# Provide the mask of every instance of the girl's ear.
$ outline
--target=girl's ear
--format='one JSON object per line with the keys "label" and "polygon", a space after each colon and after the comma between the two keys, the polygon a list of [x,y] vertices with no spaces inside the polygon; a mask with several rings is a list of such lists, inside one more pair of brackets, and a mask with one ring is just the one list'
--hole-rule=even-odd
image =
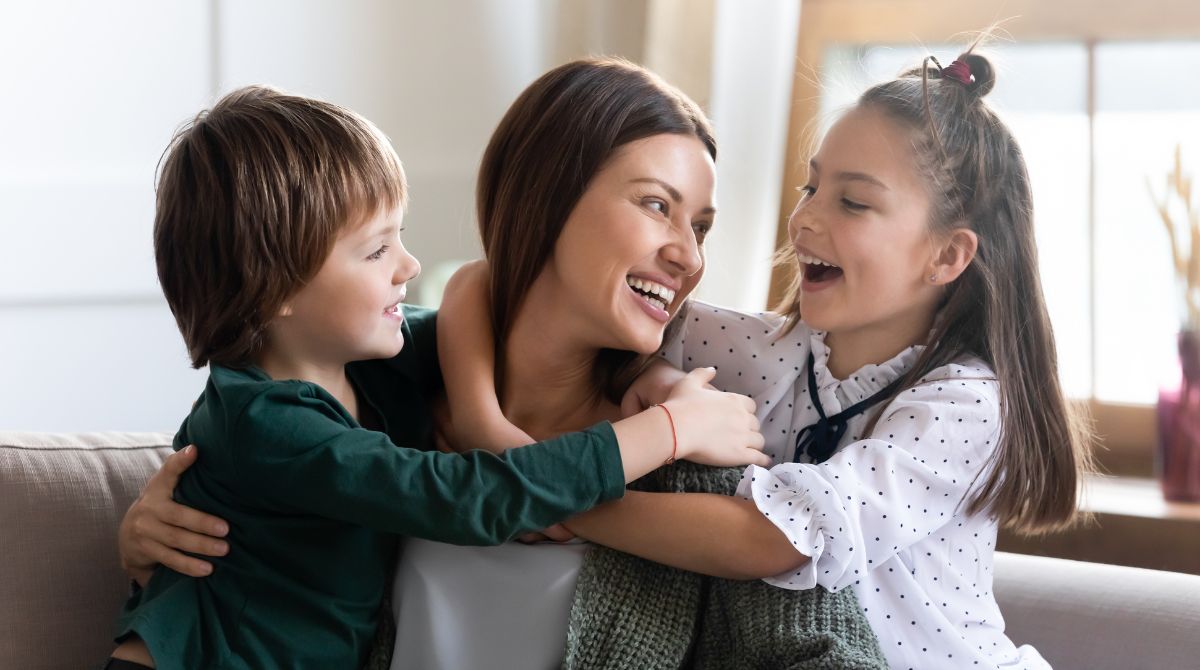
{"label": "girl's ear", "polygon": [[287,317],[293,315],[293,309],[290,302],[285,302],[280,308],[277,314],[277,317]]}
{"label": "girl's ear", "polygon": [[965,227],[960,227],[951,231],[944,241],[934,258],[929,276],[931,283],[938,285],[944,285],[954,281],[962,274],[975,257],[978,247],[978,239],[975,232]]}

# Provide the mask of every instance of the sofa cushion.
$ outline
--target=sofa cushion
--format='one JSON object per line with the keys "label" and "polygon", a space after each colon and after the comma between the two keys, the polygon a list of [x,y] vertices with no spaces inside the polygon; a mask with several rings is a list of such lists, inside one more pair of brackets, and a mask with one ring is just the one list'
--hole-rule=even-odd
{"label": "sofa cushion", "polygon": [[119,521],[144,484],[171,452],[171,435],[163,433],[101,433],[69,434],[0,432],[0,529],[4,563],[0,576],[0,654],[4,667],[53,670],[95,667],[113,649],[112,634],[115,617],[128,592],[128,580],[120,569],[116,546],[116,533]]}
{"label": "sofa cushion", "polygon": [[1005,619],[1009,636],[1016,644],[1032,644],[1056,670],[1120,670],[1200,667],[1200,576],[1094,563],[998,552],[996,556],[994,591]]}

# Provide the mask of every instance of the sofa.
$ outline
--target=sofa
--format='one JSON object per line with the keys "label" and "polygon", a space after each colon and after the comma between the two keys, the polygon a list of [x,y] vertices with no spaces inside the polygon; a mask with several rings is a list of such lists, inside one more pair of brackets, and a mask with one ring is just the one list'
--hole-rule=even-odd
{"label": "sofa", "polygon": [[[128,581],[119,568],[115,537],[120,517],[170,450],[171,435],[160,433],[96,433],[62,434],[0,431],[0,545],[5,567],[0,576],[0,667],[27,670],[85,669],[95,667],[112,648],[111,633],[114,616],[128,591]],[[1003,553],[997,555],[994,590],[1015,642],[1033,644],[1057,669],[1119,670],[1200,668],[1200,576]]]}

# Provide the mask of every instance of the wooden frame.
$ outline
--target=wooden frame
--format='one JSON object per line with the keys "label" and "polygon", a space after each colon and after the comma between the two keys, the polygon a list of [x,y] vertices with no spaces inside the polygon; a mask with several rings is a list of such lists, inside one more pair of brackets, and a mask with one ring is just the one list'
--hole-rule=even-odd
{"label": "wooden frame", "polygon": [[[794,208],[798,195],[793,187],[805,179],[806,140],[817,119],[820,102],[819,76],[823,53],[833,44],[866,44],[882,42],[943,43],[949,40],[970,43],[975,32],[1000,23],[997,35],[1019,41],[1082,41],[1153,39],[1192,39],[1200,37],[1200,4],[1160,0],[1130,2],[1123,0],[1007,0],[1003,2],[951,0],[803,0],[798,38],[796,75],[793,88],[788,147],[780,207],[781,221],[776,237],[777,247],[787,243],[786,215]],[[1104,403],[1092,400],[1085,403],[1098,437],[1097,455],[1103,468],[1112,474],[1151,475],[1156,434],[1153,407]],[[769,304],[776,305],[794,276],[790,268],[777,268],[771,278]]]}

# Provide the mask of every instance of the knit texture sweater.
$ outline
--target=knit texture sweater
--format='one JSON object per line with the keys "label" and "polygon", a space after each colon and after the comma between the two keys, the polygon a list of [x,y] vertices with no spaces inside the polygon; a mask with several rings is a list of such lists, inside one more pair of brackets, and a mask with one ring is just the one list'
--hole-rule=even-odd
{"label": "knit texture sweater", "polygon": [[[885,659],[851,588],[831,593],[820,587],[801,591],[778,588],[758,580],[740,581],[714,578],[657,564],[600,545],[590,549],[580,572],[570,616],[563,670],[678,670],[684,668],[762,670],[886,669]],[[631,484],[631,489],[668,492],[706,492],[732,495],[741,477],[742,468],[711,468],[680,461]]]}

